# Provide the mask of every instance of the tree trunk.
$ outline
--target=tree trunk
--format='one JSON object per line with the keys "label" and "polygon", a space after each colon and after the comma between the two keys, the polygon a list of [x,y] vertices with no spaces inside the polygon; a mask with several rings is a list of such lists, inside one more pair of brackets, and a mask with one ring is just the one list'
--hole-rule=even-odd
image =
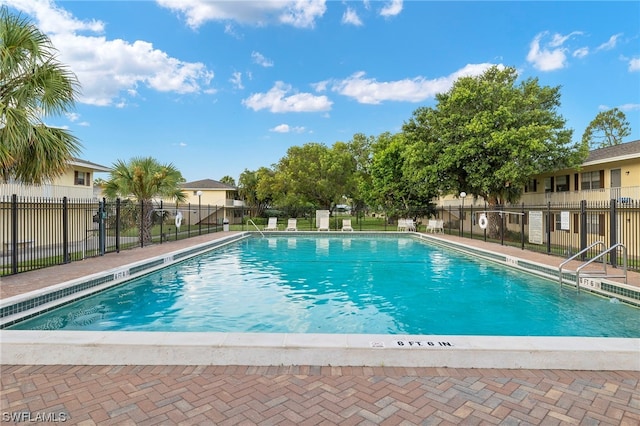
{"label": "tree trunk", "polygon": [[502,216],[494,211],[501,210],[499,206],[495,197],[489,197],[488,208],[492,213],[487,213],[487,233],[488,237],[492,239],[496,239],[500,237],[501,228],[502,224]]}
{"label": "tree trunk", "polygon": [[151,200],[144,200],[141,204],[143,209],[141,218],[140,235],[140,240],[143,245],[147,245],[151,244],[152,240],[152,232],[153,204]]}

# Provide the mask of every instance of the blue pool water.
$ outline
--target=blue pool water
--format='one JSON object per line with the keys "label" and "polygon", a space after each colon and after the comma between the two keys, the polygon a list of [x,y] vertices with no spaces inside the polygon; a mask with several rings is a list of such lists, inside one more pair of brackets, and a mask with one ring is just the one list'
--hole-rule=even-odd
{"label": "blue pool water", "polygon": [[627,305],[568,288],[559,289],[558,283],[475,259],[408,237],[327,236],[254,237],[215,250],[17,324],[10,329],[179,331],[402,334],[640,337],[640,311]]}

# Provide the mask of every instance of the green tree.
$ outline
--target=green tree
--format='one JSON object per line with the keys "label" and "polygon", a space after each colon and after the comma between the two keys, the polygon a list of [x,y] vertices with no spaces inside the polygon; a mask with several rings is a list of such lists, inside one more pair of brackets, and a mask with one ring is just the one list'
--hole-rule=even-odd
{"label": "green tree", "polygon": [[626,118],[626,114],[617,108],[615,108],[605,111],[599,112],[594,119],[590,123],[583,134],[582,141],[593,149],[621,144],[625,138],[631,135],[631,130],[630,125]]}
{"label": "green tree", "polygon": [[80,143],[68,130],[46,126],[43,119],[64,113],[73,108],[79,85],[76,76],[56,59],[55,50],[48,37],[35,26],[19,15],[10,14],[6,6],[1,6],[0,11],[0,160],[2,180],[15,179],[26,184],[40,184],[62,174],[68,166],[69,160],[80,151]]}
{"label": "green tree", "polygon": [[319,143],[307,143],[301,147],[295,146],[289,148],[286,156],[281,159],[276,167],[275,183],[276,193],[280,194],[277,202],[283,205],[294,203],[300,205],[307,204],[317,208],[333,210],[342,197],[352,191],[354,182],[352,178],[355,168],[355,161],[346,144],[338,142],[331,148]]}
{"label": "green tree", "polygon": [[226,175],[220,179],[220,182],[230,186],[234,186],[235,188],[236,184],[235,180],[233,177]]}
{"label": "green tree", "polygon": [[255,209],[256,215],[261,216],[266,208],[271,206],[273,199],[273,181],[274,171],[265,167],[262,167],[256,171],[250,171],[246,169],[241,173],[239,180],[238,192],[240,197],[245,203],[247,207]]}
{"label": "green tree", "polygon": [[[560,87],[541,87],[536,79],[528,79],[516,84],[518,76],[514,68],[500,68],[494,66],[478,77],[464,77],[457,80],[449,91],[436,96],[437,104],[434,108],[422,108],[417,110],[412,118],[403,128],[409,139],[418,145],[413,148],[423,156],[420,162],[414,163],[414,175],[419,177],[421,172],[415,170],[418,164],[428,165],[427,169],[443,193],[457,194],[463,191],[470,195],[482,197],[488,202],[491,210],[498,204],[515,201],[520,197],[525,184],[531,176],[561,168],[567,168],[580,164],[587,154],[589,148],[584,144],[572,144],[572,131],[565,128],[565,119],[556,112],[560,102]],[[498,233],[497,219],[490,214],[488,230],[491,236]]]}
{"label": "green tree", "polygon": [[373,157],[372,146],[376,140],[374,136],[368,137],[361,133],[353,135],[352,140],[347,143],[347,148],[355,162],[355,169],[353,177],[352,191],[348,194],[346,194],[350,201],[353,209],[353,213],[358,214],[365,209],[367,205],[366,198],[371,189],[371,176],[370,174]]}
{"label": "green tree", "polygon": [[373,157],[370,169],[370,190],[367,195],[370,205],[383,209],[388,216],[395,218],[401,216],[414,217],[432,214],[433,207],[431,201],[436,194],[435,189],[427,185],[416,185],[412,174],[413,170],[410,166],[412,152],[404,134],[397,134],[383,133],[372,146],[373,152]]}
{"label": "green tree", "polygon": [[171,164],[161,164],[152,157],[134,157],[127,163],[121,160],[115,162],[103,190],[105,195],[112,199],[118,198],[133,199],[142,205],[142,217],[139,237],[142,244],[149,244],[152,239],[151,231],[154,209],[152,201],[156,198],[170,199],[179,202],[185,201],[186,197],[179,185],[185,181],[180,172]]}

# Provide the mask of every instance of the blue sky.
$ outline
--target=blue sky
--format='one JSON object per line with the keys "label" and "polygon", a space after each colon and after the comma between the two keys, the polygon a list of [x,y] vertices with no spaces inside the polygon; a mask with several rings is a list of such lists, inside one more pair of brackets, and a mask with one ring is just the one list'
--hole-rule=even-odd
{"label": "blue sky", "polygon": [[521,79],[537,77],[542,85],[561,86],[561,113],[579,141],[587,125],[601,111],[615,107],[624,111],[633,131],[628,141],[640,139],[640,2],[478,1],[474,2],[396,1],[232,1],[190,0],[104,1],[0,0],[33,22],[50,37],[59,52],[58,59],[69,66],[79,79],[83,90],[72,114],[47,119],[47,124],[69,128],[83,143],[81,158],[107,166],[137,156],[152,156],[162,163],[173,163],[188,181],[229,176],[237,180],[242,172],[276,164],[291,146],[314,142],[330,146],[339,141],[349,142],[357,132],[373,137],[385,132],[398,132],[419,106],[435,106],[434,94],[447,91],[458,76],[479,74],[493,64],[517,67]]}

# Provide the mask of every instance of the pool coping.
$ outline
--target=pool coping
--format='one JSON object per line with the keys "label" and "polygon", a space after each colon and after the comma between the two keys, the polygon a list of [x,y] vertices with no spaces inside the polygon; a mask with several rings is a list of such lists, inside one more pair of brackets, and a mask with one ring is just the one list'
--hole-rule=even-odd
{"label": "pool coping", "polygon": [[[167,332],[115,332],[0,330],[0,355],[2,364],[32,365],[305,365],[478,368],[604,370],[623,370],[640,371],[640,339],[632,338],[497,336],[477,336],[332,334]],[[57,291],[76,288],[84,282],[111,277],[108,281],[66,296],[71,299],[117,284],[209,250],[250,236],[253,232],[244,232],[152,258],[2,300],[0,309]],[[549,266],[473,247],[474,254],[526,271],[525,263],[544,266],[544,271],[526,270],[531,273],[548,274]],[[452,248],[469,250],[466,246],[425,234],[410,234]],[[23,311],[17,315],[30,315],[58,304],[66,299],[60,298]],[[15,314],[5,315],[3,324],[16,319]]]}

